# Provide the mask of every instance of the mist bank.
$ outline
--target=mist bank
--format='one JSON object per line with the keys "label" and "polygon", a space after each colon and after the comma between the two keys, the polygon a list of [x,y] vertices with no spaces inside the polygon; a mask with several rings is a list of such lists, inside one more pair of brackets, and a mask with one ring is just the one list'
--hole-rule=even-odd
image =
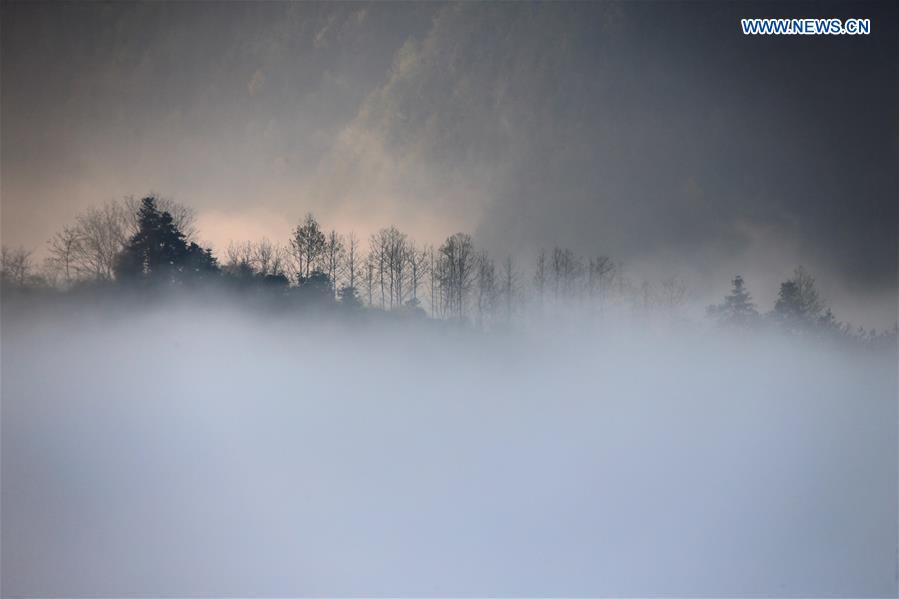
{"label": "mist bank", "polygon": [[588,320],[490,333],[426,319],[389,321],[296,315],[183,298],[111,305],[4,301],[2,325],[2,592],[4,596],[395,595],[890,596],[896,594],[897,385],[895,348],[862,351],[766,332],[607,324],[602,329]]}

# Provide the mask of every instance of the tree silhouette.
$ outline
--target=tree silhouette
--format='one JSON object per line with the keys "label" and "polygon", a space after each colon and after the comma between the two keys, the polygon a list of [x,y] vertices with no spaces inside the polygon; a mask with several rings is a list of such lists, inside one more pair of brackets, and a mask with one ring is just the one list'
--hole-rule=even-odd
{"label": "tree silhouette", "polygon": [[745,327],[755,323],[759,316],[742,276],[736,275],[732,282],[733,287],[729,295],[725,296],[723,304],[709,306],[707,310],[709,316],[716,319],[719,323],[724,325]]}
{"label": "tree silhouette", "polygon": [[31,276],[32,264],[31,256],[32,252],[21,247],[15,248],[11,248],[4,245],[0,251],[0,281],[5,285],[24,286]]}
{"label": "tree silhouette", "polygon": [[202,248],[195,243],[186,244],[184,235],[175,224],[169,211],[159,211],[155,198],[151,196],[143,199],[137,215],[137,230],[130,238],[116,259],[115,270],[116,278],[125,281],[134,281],[138,280],[168,283],[218,273],[217,263],[210,250]]}
{"label": "tree silhouette", "polygon": [[192,280],[201,280],[216,275],[220,272],[218,265],[217,260],[213,255],[211,249],[202,247],[192,241],[187,247],[186,254],[183,261],[182,274],[189,274]]}
{"label": "tree silhouette", "polygon": [[305,301],[312,304],[330,304],[334,302],[335,298],[333,290],[332,282],[326,273],[318,269],[314,269],[308,277],[300,277],[299,281],[298,290],[299,296]]}
{"label": "tree silhouette", "polygon": [[824,308],[815,285],[815,279],[801,266],[795,270],[792,278],[782,283],[774,308],[773,315],[786,329],[793,331],[810,327],[817,324],[822,315]]}
{"label": "tree silhouette", "polygon": [[338,294],[341,308],[351,311],[356,311],[361,309],[363,305],[359,297],[358,291],[353,285],[347,285],[339,289]]}
{"label": "tree silhouette", "polygon": [[447,238],[439,248],[438,279],[441,291],[441,299],[446,307],[445,312],[453,316],[460,321],[464,319],[466,310],[466,299],[475,277],[476,257],[473,244],[469,234],[457,233]]}
{"label": "tree silhouette", "polygon": [[[550,254],[542,250],[530,272],[516,270],[511,256],[496,266],[483,251],[477,251],[470,235],[457,232],[438,247],[417,245],[412,238],[391,225],[372,234],[366,253],[353,233],[345,237],[333,230],[327,236],[310,212],[291,235],[289,249],[266,239],[256,242],[248,241],[228,246],[221,269],[211,250],[194,243],[193,210],[152,196],[141,199],[138,209],[133,201],[107,203],[99,208],[89,208],[48,242],[49,255],[37,272],[27,251],[4,248],[0,268],[0,281],[7,289],[52,290],[56,287],[79,294],[84,288],[80,283],[90,280],[134,281],[188,285],[222,277],[226,283],[216,291],[247,297],[296,298],[296,305],[334,307],[341,312],[373,315],[375,307],[397,311],[397,316],[426,316],[422,300],[427,297],[430,318],[466,321],[471,315],[473,324],[487,330],[510,322],[514,312],[525,317],[555,318],[573,306],[584,309],[583,318],[614,319],[630,306],[641,313],[677,315],[686,298],[684,285],[674,276],[657,283],[631,280],[622,265],[605,256],[586,258],[557,245]],[[842,324],[821,300],[813,276],[799,266],[788,281],[783,281],[773,310],[764,319],[788,333],[808,333],[817,338],[855,342],[868,346],[896,344],[898,328],[879,334]],[[723,325],[744,327],[763,323],[742,276],[737,275],[722,303],[707,307],[708,315]],[[549,294],[557,301],[544,301]],[[112,251],[114,268],[109,270]]]}
{"label": "tree silhouette", "polygon": [[312,213],[307,213],[302,224],[298,225],[290,241],[291,251],[296,263],[297,277],[309,279],[325,251],[326,237]]}

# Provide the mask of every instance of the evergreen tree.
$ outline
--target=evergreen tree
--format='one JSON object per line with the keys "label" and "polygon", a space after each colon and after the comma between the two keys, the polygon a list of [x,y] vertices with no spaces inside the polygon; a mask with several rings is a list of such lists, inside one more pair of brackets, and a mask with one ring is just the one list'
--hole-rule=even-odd
{"label": "evergreen tree", "polygon": [[810,328],[819,324],[833,325],[835,321],[832,314],[824,313],[824,308],[815,285],[815,279],[801,266],[795,270],[792,278],[782,283],[774,308],[773,315],[776,320],[787,329],[793,331]]}
{"label": "evergreen tree", "polygon": [[338,294],[340,301],[340,306],[344,309],[351,311],[355,311],[361,309],[363,306],[359,296],[358,291],[354,286],[346,285],[339,290]]}
{"label": "evergreen tree", "polygon": [[211,249],[202,247],[192,241],[187,247],[186,254],[183,261],[182,273],[187,275],[193,279],[205,279],[212,275],[217,275],[220,271],[217,260],[212,254]]}
{"label": "evergreen tree", "polygon": [[284,289],[289,288],[290,282],[286,275],[281,273],[277,274],[267,274],[262,276],[262,281],[265,287],[271,289]]}
{"label": "evergreen tree", "polygon": [[299,296],[309,303],[316,304],[329,304],[334,302],[334,296],[332,283],[327,274],[318,269],[314,269],[308,277],[300,277],[299,281],[298,290]]}
{"label": "evergreen tree", "polygon": [[218,272],[218,265],[210,250],[205,249],[194,243],[188,245],[183,234],[175,224],[169,211],[159,211],[155,197],[147,197],[142,200],[137,216],[137,230],[128,241],[116,260],[115,271],[116,278],[120,280],[140,280],[160,282],[171,282],[210,275]]}
{"label": "evergreen tree", "polygon": [[794,280],[788,280],[781,284],[774,310],[775,315],[782,320],[798,321],[802,318],[803,312],[799,295],[799,289]]}
{"label": "evergreen tree", "polygon": [[709,306],[707,310],[709,315],[723,325],[744,327],[753,324],[759,316],[742,276],[738,275],[732,281],[733,286],[729,295],[725,296],[723,304]]}

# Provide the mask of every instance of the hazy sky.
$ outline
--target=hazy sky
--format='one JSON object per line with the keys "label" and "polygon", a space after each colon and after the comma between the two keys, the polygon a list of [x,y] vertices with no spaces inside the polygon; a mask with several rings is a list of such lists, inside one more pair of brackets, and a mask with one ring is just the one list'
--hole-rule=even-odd
{"label": "hazy sky", "polygon": [[[152,190],[195,207],[203,238],[221,250],[229,239],[285,238],[305,211],[313,210],[326,225],[364,234],[393,222],[422,241],[435,241],[459,229],[472,231],[478,243],[496,253],[527,256],[539,247],[563,243],[584,254],[609,253],[641,276],[679,275],[704,292],[723,294],[733,273],[743,272],[763,308],[768,309],[778,284],[801,262],[815,274],[839,317],[883,327],[896,316],[899,161],[897,10],[893,3],[831,5],[726,3],[533,4],[163,3],[4,3],[2,13],[2,242],[36,248],[87,205]],[[745,37],[738,20],[748,16],[871,17],[872,35],[851,37]]]}

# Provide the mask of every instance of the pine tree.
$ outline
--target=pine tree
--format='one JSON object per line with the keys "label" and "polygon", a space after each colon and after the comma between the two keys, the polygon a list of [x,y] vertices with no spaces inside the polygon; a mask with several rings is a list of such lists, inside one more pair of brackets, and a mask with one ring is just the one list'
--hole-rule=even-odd
{"label": "pine tree", "polygon": [[182,273],[194,279],[203,279],[219,273],[219,269],[217,260],[212,254],[211,249],[202,247],[192,241],[187,247],[183,263]]}
{"label": "pine tree", "polygon": [[158,210],[155,197],[147,197],[142,200],[137,217],[137,230],[128,241],[116,261],[115,274],[118,280],[140,280],[160,282],[170,282],[217,273],[219,269],[210,249],[205,249],[194,243],[188,245],[183,234],[175,224],[170,212]]}
{"label": "pine tree", "polygon": [[331,281],[327,274],[318,269],[314,269],[308,277],[300,277],[297,289],[297,294],[306,302],[314,304],[330,304],[334,302],[335,298]]}
{"label": "pine tree", "polygon": [[795,270],[792,278],[782,283],[774,308],[773,317],[785,328],[793,331],[810,328],[825,321],[831,321],[826,324],[832,324],[835,320],[832,315],[823,314],[824,308],[815,285],[815,279],[801,266]]}
{"label": "pine tree", "polygon": [[729,295],[725,296],[723,304],[709,306],[707,310],[709,315],[724,325],[745,327],[754,324],[759,316],[742,276],[738,275],[732,281],[733,286]]}
{"label": "pine tree", "polygon": [[341,308],[350,311],[360,310],[363,306],[359,296],[358,291],[354,286],[346,285],[341,288],[338,293]]}

